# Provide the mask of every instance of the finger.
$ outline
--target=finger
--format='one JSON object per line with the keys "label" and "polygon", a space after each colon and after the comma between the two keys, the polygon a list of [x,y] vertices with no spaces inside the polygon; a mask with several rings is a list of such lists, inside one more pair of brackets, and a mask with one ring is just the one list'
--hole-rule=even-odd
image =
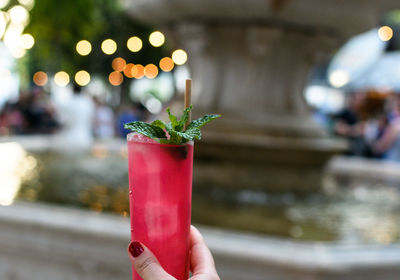
{"label": "finger", "polygon": [[159,279],[168,280],[177,280],[170,275],[163,269],[154,255],[149,249],[137,241],[134,241],[129,244],[128,248],[128,252],[130,259],[134,266],[138,274],[145,280],[161,280]]}
{"label": "finger", "polygon": [[191,264],[193,272],[193,275],[202,274],[216,274],[215,264],[212,255],[203,238],[200,232],[193,226],[191,226],[190,236],[191,250]]}

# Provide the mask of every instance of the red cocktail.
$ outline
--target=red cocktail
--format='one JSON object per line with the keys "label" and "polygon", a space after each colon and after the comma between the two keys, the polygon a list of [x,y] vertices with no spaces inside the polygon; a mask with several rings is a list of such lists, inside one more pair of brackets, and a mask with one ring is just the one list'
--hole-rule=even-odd
{"label": "red cocktail", "polygon": [[[180,145],[161,144],[140,134],[132,133],[128,135],[128,147],[131,225],[131,240],[137,240],[145,244],[155,255],[165,270],[179,280],[187,280],[189,275],[189,236],[191,220],[191,203],[193,156],[193,142]],[[141,279],[133,268],[133,280]]]}

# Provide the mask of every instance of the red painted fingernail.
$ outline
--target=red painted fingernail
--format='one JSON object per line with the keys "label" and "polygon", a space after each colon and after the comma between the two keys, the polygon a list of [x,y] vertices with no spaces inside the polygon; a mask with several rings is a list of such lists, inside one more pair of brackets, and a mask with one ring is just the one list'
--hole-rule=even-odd
{"label": "red painted fingernail", "polygon": [[137,241],[132,241],[129,245],[129,251],[131,255],[135,258],[142,254],[144,250],[144,249],[141,244]]}

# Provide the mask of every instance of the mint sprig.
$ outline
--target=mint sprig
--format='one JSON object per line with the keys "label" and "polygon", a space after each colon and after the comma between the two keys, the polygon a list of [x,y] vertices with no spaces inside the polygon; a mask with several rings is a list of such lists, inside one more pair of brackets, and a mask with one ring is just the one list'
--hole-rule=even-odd
{"label": "mint sprig", "polygon": [[214,114],[212,115],[206,115],[196,120],[190,122],[185,130],[185,125],[189,118],[192,105],[184,110],[181,118],[179,119],[171,113],[169,108],[166,110],[168,114],[170,122],[166,123],[160,120],[156,120],[150,124],[145,122],[137,121],[125,124],[124,128],[144,135],[150,138],[154,139],[160,143],[169,144],[177,144],[175,145],[183,144],[189,141],[201,139],[201,133],[200,128],[215,119],[222,116]]}

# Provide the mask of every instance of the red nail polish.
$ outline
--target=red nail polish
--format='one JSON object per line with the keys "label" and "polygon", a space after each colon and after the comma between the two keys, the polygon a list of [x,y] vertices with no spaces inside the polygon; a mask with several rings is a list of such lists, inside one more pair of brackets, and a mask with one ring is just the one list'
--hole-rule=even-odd
{"label": "red nail polish", "polygon": [[137,241],[132,241],[129,245],[129,251],[132,256],[136,258],[137,257],[143,253],[144,249],[141,244]]}

